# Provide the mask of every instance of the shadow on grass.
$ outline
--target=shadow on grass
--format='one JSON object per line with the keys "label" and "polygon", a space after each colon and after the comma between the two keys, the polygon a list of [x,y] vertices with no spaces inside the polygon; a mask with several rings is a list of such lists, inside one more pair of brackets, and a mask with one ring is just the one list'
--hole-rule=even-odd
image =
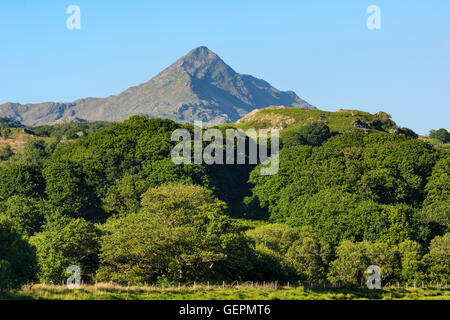
{"label": "shadow on grass", "polygon": [[1,293],[0,296],[0,301],[3,300],[36,300],[32,297],[27,295],[16,293]]}
{"label": "shadow on grass", "polygon": [[218,287],[182,288],[172,288],[160,289],[153,287],[132,287],[108,286],[90,287],[77,290],[69,290],[65,288],[56,286],[41,286],[37,285],[17,291],[0,295],[0,300],[392,300],[405,299],[409,300],[426,299],[435,299],[439,300],[450,299],[450,289],[416,288],[397,288],[387,287],[380,290],[372,290],[365,288],[326,288],[282,287],[274,288],[258,287],[222,288]]}

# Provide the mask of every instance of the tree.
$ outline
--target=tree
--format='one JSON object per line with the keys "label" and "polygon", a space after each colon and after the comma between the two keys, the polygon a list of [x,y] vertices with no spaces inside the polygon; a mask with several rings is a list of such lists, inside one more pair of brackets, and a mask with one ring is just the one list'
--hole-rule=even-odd
{"label": "tree", "polygon": [[60,144],[47,162],[43,171],[47,184],[47,192],[50,202],[57,206],[61,206],[73,215],[86,217],[93,220],[101,220],[105,217],[102,207],[102,200],[107,194],[109,188],[126,175],[141,175],[145,180],[147,172],[145,168],[150,166],[152,162],[169,158],[171,150],[174,144],[171,140],[171,133],[181,125],[169,120],[149,119],[142,116],[134,116],[122,123],[115,123],[82,139]]}
{"label": "tree", "polygon": [[25,147],[24,148],[24,154],[27,158],[29,162],[35,165],[40,165],[49,155],[48,151],[48,147],[45,141],[41,139],[33,139],[26,143]]}
{"label": "tree", "polygon": [[404,136],[414,139],[416,139],[420,136],[412,130],[406,127],[403,127],[399,129],[401,134],[406,135]]}
{"label": "tree", "polygon": [[154,187],[165,184],[172,183],[181,183],[201,185],[207,188],[211,187],[210,178],[207,171],[203,165],[183,164],[178,165],[174,164],[170,158],[165,158],[165,159],[153,161],[149,161],[143,164],[143,172],[150,185]]}
{"label": "tree", "polygon": [[400,255],[401,265],[401,272],[400,276],[402,280],[407,282],[412,281],[419,281],[423,280],[424,274],[421,252],[421,248],[420,244],[414,241],[410,240],[406,240],[398,245],[398,250]]}
{"label": "tree", "polygon": [[257,228],[248,230],[246,235],[253,245],[255,253],[255,268],[256,280],[261,280],[265,281],[272,280],[294,280],[300,278],[293,267],[287,259],[286,254],[295,241],[300,238],[299,230],[283,224],[269,224]]}
{"label": "tree", "polygon": [[269,224],[264,226],[263,226],[247,231],[247,236],[258,245],[262,245],[275,252],[282,255],[286,254],[289,249],[295,241],[299,240],[301,235],[299,228],[293,228],[287,225],[283,224]]}
{"label": "tree", "polygon": [[0,290],[3,291],[9,289],[19,288],[21,285],[29,283],[36,279],[37,265],[35,249],[15,231],[13,226],[9,220],[3,217],[0,217]]}
{"label": "tree", "polygon": [[423,259],[428,268],[428,276],[431,280],[443,282],[447,282],[450,281],[450,233],[446,233],[446,234],[442,236],[438,236],[431,241],[429,248],[429,253],[425,255]]}
{"label": "tree", "polygon": [[431,130],[429,134],[429,137],[433,139],[436,139],[444,143],[449,143],[450,141],[450,134],[446,129],[442,128],[441,129],[435,130]]}
{"label": "tree", "polygon": [[30,240],[37,246],[37,253],[40,270],[39,277],[42,282],[58,284],[67,279],[66,269],[72,265],[76,265],[81,269],[81,273],[82,278],[87,280],[92,279],[98,267],[99,242],[100,232],[98,228],[91,223],[81,218],[76,219],[56,213],[48,217],[48,221],[44,226],[43,232],[36,235]]}
{"label": "tree", "polygon": [[[400,269],[400,263],[398,257],[398,253],[397,246],[382,242],[369,242],[365,241],[361,243],[365,250],[365,254],[371,265],[376,265],[380,267],[380,271],[381,279],[382,283],[391,283],[398,278],[398,276]],[[366,277],[368,275],[365,273]]]}
{"label": "tree", "polygon": [[433,169],[432,176],[428,179],[428,183],[425,187],[426,197],[423,204],[424,206],[422,210],[423,219],[431,224],[434,230],[434,235],[441,234],[450,231],[450,214],[449,216],[450,208],[450,154],[448,153],[438,161]]}
{"label": "tree", "polygon": [[44,201],[29,197],[16,195],[7,199],[4,204],[4,211],[3,215],[8,218],[13,225],[17,232],[25,236],[30,236],[37,232],[39,232],[44,221],[44,215],[46,212],[47,207]]}
{"label": "tree", "polygon": [[240,253],[230,249],[240,247],[235,243],[241,239],[230,219],[223,215],[225,204],[213,197],[211,191],[199,186],[180,184],[171,184],[149,189],[144,195],[142,201],[142,210],[137,213],[128,215],[122,218],[111,218],[103,227],[104,232],[101,242],[101,256],[102,266],[98,273],[98,278],[103,279],[138,282],[149,281],[155,281],[162,278],[172,281],[186,281],[212,279],[214,273],[216,279],[227,270]]}
{"label": "tree", "polygon": [[126,175],[121,179],[116,181],[114,185],[109,188],[106,196],[103,200],[106,210],[109,212],[119,216],[124,216],[130,213],[137,213],[141,206],[141,198],[144,193],[150,186],[150,182],[146,179],[141,178],[139,175]]}
{"label": "tree", "polygon": [[314,122],[297,129],[289,129],[282,133],[282,141],[284,147],[289,147],[301,145],[305,145],[318,146],[330,138],[331,136],[330,128],[325,124],[321,122]]}
{"label": "tree", "polygon": [[[381,240],[393,246],[409,238],[418,241],[426,240],[429,228],[417,212],[425,197],[424,188],[440,155],[432,146],[422,141],[388,133],[377,133],[365,135],[360,132],[351,132],[331,137],[320,146],[308,151],[302,146],[294,146],[282,149],[280,153],[280,169],[278,175],[267,177],[259,176],[257,167],[250,175],[250,182],[254,184],[252,197],[247,198],[247,203],[253,208],[263,208],[267,208],[271,220],[295,226],[311,225],[321,239],[336,247],[344,239],[356,241],[368,240],[373,241]],[[441,184],[445,182],[445,176],[441,174]]]}
{"label": "tree", "polygon": [[66,212],[74,216],[82,216],[84,211],[89,207],[92,192],[89,187],[84,176],[75,162],[68,160],[64,161],[50,161],[42,172],[46,182],[46,193],[50,203],[57,207],[61,208]]}
{"label": "tree", "polygon": [[34,167],[28,164],[20,162],[17,162],[6,165],[8,166],[0,166],[0,199],[4,200],[15,195],[19,195],[29,197],[39,197],[44,195],[45,183],[40,172]]}
{"label": "tree", "polygon": [[326,277],[329,254],[331,253],[330,247],[327,243],[319,241],[314,235],[303,235],[300,239],[293,243],[287,252],[286,257],[297,273],[300,277],[301,280],[313,282],[322,282],[326,280]]}
{"label": "tree", "polygon": [[169,183],[173,183],[177,182],[182,183],[202,185],[206,187],[210,185],[207,173],[203,166],[195,165],[187,165],[183,164],[179,165],[174,164],[170,159],[161,159],[163,160],[150,161],[143,165],[143,170],[138,174],[127,174],[123,177],[115,182],[108,190],[106,195],[102,200],[107,211],[116,215],[124,216],[130,213],[136,213],[141,207],[141,200],[142,196],[149,187],[154,187]]}
{"label": "tree", "polygon": [[[366,138],[367,143],[362,155],[364,160],[366,174],[372,170],[376,170],[376,173],[380,173],[380,177],[377,181],[373,175],[368,182],[372,181],[376,183],[372,187],[373,192],[379,197],[377,201],[382,201],[385,203],[401,202],[416,206],[418,206],[423,202],[424,196],[424,187],[428,178],[432,173],[433,168],[439,158],[437,150],[430,145],[422,141],[416,139],[398,138],[392,138],[387,134],[376,135],[378,140]],[[383,201],[379,196],[386,193],[386,200]]]}
{"label": "tree", "polygon": [[22,128],[24,127],[20,122],[16,120],[12,120],[7,118],[0,117],[0,128]]}
{"label": "tree", "polygon": [[[260,227],[247,231],[246,235],[255,243],[255,249],[259,257],[259,262],[268,272],[270,277],[277,275],[280,277],[276,280],[296,280],[318,282],[326,280],[326,270],[328,262],[328,257],[330,253],[330,247],[324,241],[319,241],[317,235],[308,227],[302,229],[280,224],[270,224],[265,226]],[[271,266],[263,262],[268,261],[279,261]],[[266,277],[261,279],[267,280]]]}
{"label": "tree", "polygon": [[381,231],[379,237],[380,241],[391,246],[394,246],[405,240],[412,238],[413,232],[413,227],[412,222],[414,218],[418,211],[411,207],[404,204],[397,204],[393,205],[382,206],[386,215],[387,221],[385,230]]}
{"label": "tree", "polygon": [[385,208],[371,201],[364,201],[358,196],[341,190],[341,188],[336,187],[332,188],[326,188],[311,196],[305,195],[297,196],[295,192],[287,192],[281,198],[279,203],[281,215],[287,217],[285,220],[287,224],[298,227],[311,226],[320,239],[334,246],[338,245],[342,240],[351,240],[356,241],[369,240],[374,241],[380,238],[390,225],[389,216]]}
{"label": "tree", "polygon": [[268,210],[273,220],[277,219],[277,213],[279,210],[278,204],[280,199],[286,192],[285,190],[299,178],[298,171],[305,165],[311,156],[312,150],[311,146],[297,146],[293,147],[280,149],[280,166],[278,174],[270,176],[264,176],[260,175],[260,166],[256,167],[250,174],[249,182],[253,184],[252,193],[253,195],[247,199],[248,203],[256,207],[256,210],[263,209]]}
{"label": "tree", "polygon": [[11,129],[9,128],[4,128],[0,129],[0,136],[6,139],[10,137],[11,133]]}
{"label": "tree", "polygon": [[308,144],[307,143],[301,134],[296,130],[284,130],[286,131],[282,131],[282,135],[281,138],[283,148],[288,148],[296,146],[304,145]]}
{"label": "tree", "polygon": [[353,286],[359,286],[365,279],[364,272],[370,265],[370,261],[366,254],[364,244],[351,242],[346,240],[341,243],[336,249],[336,254],[337,258],[331,262],[328,278],[330,282],[337,284],[341,284]]}
{"label": "tree", "polygon": [[368,241],[364,241],[355,243],[350,241],[344,240],[336,249],[336,254],[337,258],[330,263],[330,271],[327,278],[333,283],[338,283],[353,286],[357,286],[363,283],[368,279],[367,268],[371,265],[377,265],[380,269],[381,279],[382,283],[390,282],[397,279],[399,271],[399,264],[397,252],[397,248],[381,242],[377,242],[373,243]]}
{"label": "tree", "polygon": [[9,289],[10,285],[11,277],[11,264],[6,260],[0,260],[0,293],[2,293],[8,289]]}

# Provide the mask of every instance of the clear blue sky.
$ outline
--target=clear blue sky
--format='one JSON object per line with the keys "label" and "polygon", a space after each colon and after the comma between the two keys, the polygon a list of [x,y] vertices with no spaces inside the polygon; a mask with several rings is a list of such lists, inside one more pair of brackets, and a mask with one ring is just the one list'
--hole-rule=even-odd
{"label": "clear blue sky", "polygon": [[[250,74],[265,79],[281,90],[293,90],[301,97],[321,109],[333,111],[342,108],[360,109],[374,113],[380,110],[390,113],[399,125],[409,127],[422,134],[433,128],[450,127],[450,0],[409,1],[375,0],[270,1],[262,0],[192,0],[188,1],[160,0],[129,0],[125,1],[101,0],[42,1],[32,0],[0,0],[0,103],[9,102],[31,103],[47,101],[70,101],[85,97],[103,97],[119,93],[129,87],[146,81],[193,48],[202,45],[208,46],[238,72]],[[73,3],[81,8],[81,30],[71,31],[66,28],[66,8]],[[369,31],[366,26],[367,7],[374,4],[381,8],[381,30]]]}

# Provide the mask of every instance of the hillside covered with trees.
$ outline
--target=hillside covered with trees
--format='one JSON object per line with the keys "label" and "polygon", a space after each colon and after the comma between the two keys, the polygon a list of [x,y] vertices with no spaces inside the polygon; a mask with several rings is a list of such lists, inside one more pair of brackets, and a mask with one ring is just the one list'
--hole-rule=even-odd
{"label": "hillside covered with trees", "polygon": [[[450,157],[449,150],[436,148],[406,128],[398,128],[386,113],[374,115],[355,111],[328,113],[317,110],[279,109],[276,117],[253,113],[246,120],[217,128],[282,128],[279,173],[272,176],[260,176],[260,165],[175,165],[169,156],[176,142],[170,141],[174,129],[185,128],[193,132],[193,127],[171,121],[134,116],[121,123],[81,123],[51,127],[27,128],[32,136],[20,151],[12,150],[4,158],[0,149],[0,289],[9,290],[34,282],[59,284],[67,279],[66,268],[71,265],[80,266],[84,282],[105,281],[138,284],[146,282],[187,283],[194,281],[302,281],[352,286],[360,284],[367,276],[365,271],[372,263],[381,267],[382,282],[435,281],[444,282],[450,280]],[[12,130],[25,130],[17,126]]]}

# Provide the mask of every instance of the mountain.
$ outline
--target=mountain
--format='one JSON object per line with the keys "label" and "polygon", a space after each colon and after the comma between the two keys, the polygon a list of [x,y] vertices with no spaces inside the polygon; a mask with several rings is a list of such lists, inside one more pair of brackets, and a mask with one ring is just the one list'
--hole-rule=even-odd
{"label": "mountain", "polygon": [[273,105],[314,109],[310,104],[300,98],[292,91],[283,92],[278,90],[265,81],[251,76],[237,73],[222,60],[219,56],[205,47],[197,47],[146,83],[130,88],[118,95],[105,98],[87,98],[68,103],[51,102],[34,104],[7,103],[0,105],[0,116],[19,121],[31,126],[49,123],[62,119],[75,118],[89,120],[118,121],[126,119],[133,115],[144,115],[150,118],[166,118],[181,122],[192,122],[196,120],[201,120],[209,125],[222,124],[235,121],[254,109],[267,107]]}

